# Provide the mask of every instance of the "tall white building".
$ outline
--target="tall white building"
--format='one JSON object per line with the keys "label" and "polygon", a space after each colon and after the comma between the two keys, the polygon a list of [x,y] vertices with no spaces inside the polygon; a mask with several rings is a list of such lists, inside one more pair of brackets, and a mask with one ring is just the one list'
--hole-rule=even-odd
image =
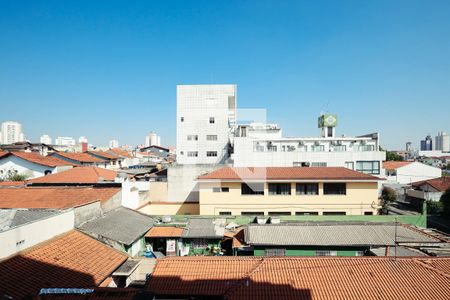
{"label": "tall white building", "polygon": [[119,146],[119,141],[117,139],[113,139],[109,141],[109,148],[118,148]]}
{"label": "tall white building", "polygon": [[7,121],[2,123],[1,127],[1,131],[0,138],[2,144],[10,144],[23,141],[25,140],[24,134],[22,132],[22,126],[20,123],[13,121]]}
{"label": "tall white building", "polygon": [[236,122],[236,85],[227,85],[177,85],[177,162],[180,164],[213,164],[225,162],[229,155],[230,143],[232,132]]}
{"label": "tall white building", "polygon": [[41,136],[40,139],[40,143],[47,144],[47,145],[51,145],[52,143],[52,139],[49,135],[45,134]]}
{"label": "tall white building", "polygon": [[57,137],[55,140],[55,145],[62,146],[74,146],[76,144],[75,139],[74,139],[71,137]]}
{"label": "tall white building", "polygon": [[438,134],[435,138],[435,148],[432,150],[439,150],[445,152],[449,152],[450,150],[450,138],[448,134],[444,132],[438,132]]}
{"label": "tall white building", "polygon": [[161,146],[160,141],[160,136],[159,136],[155,133],[154,132],[150,132],[145,138],[145,147],[153,146]]}

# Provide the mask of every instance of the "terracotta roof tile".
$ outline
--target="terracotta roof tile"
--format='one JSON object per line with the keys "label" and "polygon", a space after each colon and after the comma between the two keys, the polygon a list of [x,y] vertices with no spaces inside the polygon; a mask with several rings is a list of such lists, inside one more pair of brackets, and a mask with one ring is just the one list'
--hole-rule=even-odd
{"label": "terracotta roof tile", "polygon": [[386,161],[384,162],[383,163],[383,168],[389,170],[394,170],[399,168],[402,167],[406,166],[412,163],[413,162],[407,161]]}
{"label": "terracotta roof tile", "polygon": [[83,163],[98,163],[105,162],[105,160],[98,158],[86,153],[74,152],[75,153],[63,152],[57,152],[52,154],[58,156],[58,155],[71,160]]}
{"label": "terracotta roof tile", "polygon": [[49,175],[36,178],[28,181],[28,182],[33,183],[98,183],[102,178],[104,182],[105,181],[113,181],[117,176],[117,172],[115,171],[97,167],[91,166],[86,167],[77,167],[64,171]]}
{"label": "terracotta roof tile", "polygon": [[37,300],[49,300],[53,299],[62,300],[99,300],[103,299],[114,300],[122,300],[145,299],[152,299],[151,295],[147,292],[140,289],[124,288],[99,287],[101,288],[95,288],[92,292],[84,294],[78,293],[79,294],[71,293],[58,293],[56,292],[52,294],[42,295],[35,298]]}
{"label": "terracotta roof tile", "polygon": [[0,181],[0,186],[17,186],[24,185],[25,183],[25,181]]}
{"label": "terracotta roof tile", "polygon": [[172,226],[160,226],[158,227],[154,227],[149,230],[146,234],[145,237],[153,238],[162,237],[181,237],[185,229]]}
{"label": "terracotta roof tile", "polygon": [[226,180],[321,180],[364,180],[377,181],[381,179],[379,178],[342,167],[268,167],[248,168],[242,167],[236,168],[228,167],[224,167],[205,175],[203,175],[198,177],[199,180],[215,179]]}
{"label": "terracotta roof tile", "polygon": [[415,258],[400,258],[356,257],[319,258],[293,257],[289,258],[263,257],[175,257],[158,260],[148,286],[149,290],[160,296],[218,296],[227,299],[396,299],[447,299],[450,294],[450,258],[419,259]]}
{"label": "terracotta roof tile", "polygon": [[62,209],[80,206],[97,201],[105,202],[122,190],[118,187],[101,188],[87,187],[5,187],[0,189],[0,208],[47,208]]}
{"label": "terracotta roof tile", "polygon": [[10,152],[5,155],[2,156],[5,157],[9,155],[10,155],[23,159],[30,162],[42,165],[51,167],[72,165],[72,164],[68,162],[58,158],[51,156],[43,156],[36,152]]}
{"label": "terracotta roof tile", "polygon": [[120,158],[117,154],[105,151],[89,151],[85,153],[91,155],[95,155],[99,156],[104,159],[109,160],[116,160]]}
{"label": "terracotta roof tile", "polygon": [[117,155],[124,157],[131,158],[132,156],[129,152],[123,149],[119,148],[112,148],[107,151],[110,152],[111,152]]}
{"label": "terracotta roof tile", "polygon": [[113,249],[78,231],[73,230],[64,235],[44,243],[15,256],[0,262],[0,295],[6,294],[17,299],[23,299],[29,295],[36,296],[42,288],[65,288],[70,287],[85,288],[98,286],[103,281],[126,260],[127,256]]}
{"label": "terracotta roof tile", "polygon": [[437,190],[443,192],[450,188],[450,177],[440,177],[442,178],[437,178],[429,180],[422,181],[413,183],[413,186],[418,187],[427,184],[431,186]]}

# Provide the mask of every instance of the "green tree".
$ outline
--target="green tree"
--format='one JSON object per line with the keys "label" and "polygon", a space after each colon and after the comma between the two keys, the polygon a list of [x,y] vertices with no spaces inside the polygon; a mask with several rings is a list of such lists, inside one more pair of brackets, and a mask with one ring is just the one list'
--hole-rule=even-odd
{"label": "green tree", "polygon": [[0,178],[0,181],[23,181],[27,179],[27,177],[26,175],[17,173],[17,171],[13,170],[8,170],[3,178]]}
{"label": "green tree", "polygon": [[449,187],[442,195],[440,199],[440,201],[442,205],[442,213],[446,215],[450,216],[450,189]]}
{"label": "green tree", "polygon": [[384,187],[382,191],[382,196],[383,202],[382,204],[383,208],[386,208],[397,200],[397,194],[395,190],[389,187]]}
{"label": "green tree", "polygon": [[386,151],[386,161],[402,161],[404,160],[403,157],[394,152],[390,151]]}

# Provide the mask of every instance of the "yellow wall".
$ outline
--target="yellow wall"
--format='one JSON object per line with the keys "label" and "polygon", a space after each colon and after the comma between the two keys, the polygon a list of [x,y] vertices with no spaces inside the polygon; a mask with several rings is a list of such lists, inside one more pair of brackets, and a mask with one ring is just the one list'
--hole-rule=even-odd
{"label": "yellow wall", "polygon": [[164,202],[162,203],[150,203],[137,211],[150,215],[199,215],[199,203],[172,203]]}
{"label": "yellow wall", "polygon": [[[200,214],[205,215],[217,215],[221,212],[230,212],[234,215],[239,215],[243,212],[248,211],[263,211],[266,215],[270,212],[291,212],[294,216],[295,212],[306,211],[313,211],[318,212],[320,216],[324,211],[345,211],[347,215],[362,215],[366,212],[371,212],[377,215],[378,203],[378,187],[377,182],[355,182],[347,183],[347,190],[346,195],[323,195],[323,183],[319,183],[319,195],[296,195],[296,183],[291,183],[291,195],[269,195],[267,182],[265,185],[264,195],[241,195],[241,183],[237,182],[233,183],[220,183],[200,182]],[[229,192],[213,192],[213,187],[229,187]]]}
{"label": "yellow wall", "polygon": [[167,181],[150,181],[149,184],[149,194],[150,202],[163,202],[168,200],[168,185]]}

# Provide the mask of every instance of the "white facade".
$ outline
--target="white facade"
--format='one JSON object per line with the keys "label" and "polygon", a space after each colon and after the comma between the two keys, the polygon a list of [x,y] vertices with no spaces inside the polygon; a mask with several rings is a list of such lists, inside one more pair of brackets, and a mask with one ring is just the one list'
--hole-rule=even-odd
{"label": "white facade", "polygon": [[82,137],[79,137],[78,142],[79,144],[84,143],[88,143],[88,139],[84,136],[80,136]]}
{"label": "white facade", "polygon": [[27,179],[31,179],[43,176],[47,174],[51,174],[66,170],[72,168],[72,166],[60,166],[54,167],[46,166],[28,161],[13,155],[9,155],[0,159],[0,178],[6,177],[9,171],[14,171],[18,174],[22,174],[27,176]]}
{"label": "white facade", "polygon": [[177,85],[177,163],[182,164],[215,164],[224,162],[228,157],[228,152],[232,131],[236,122],[236,85]]}
{"label": "white facade", "polygon": [[153,132],[149,133],[145,138],[145,147],[148,147],[153,145],[158,146],[160,146],[160,136]]}
{"label": "white facade", "polygon": [[0,140],[1,144],[12,144],[17,142],[21,142],[25,140],[24,134],[22,132],[22,126],[20,123],[12,121],[7,121],[2,123],[1,128]]}
{"label": "white facade", "polygon": [[118,148],[119,146],[119,141],[116,139],[112,139],[114,140],[110,140],[109,143],[109,148]]}
{"label": "white facade", "polygon": [[60,146],[74,146],[76,144],[75,139],[74,139],[71,137],[57,137],[55,140],[55,145]]}
{"label": "white facade", "polygon": [[427,165],[419,162],[411,162],[410,164],[400,167],[394,170],[390,170],[386,169],[386,177],[388,181],[396,182],[402,184],[410,184],[416,182],[442,177],[442,170],[438,168]]}
{"label": "white facade", "polygon": [[443,132],[439,132],[437,136],[435,138],[435,146],[433,150],[436,150],[445,152],[449,152],[450,150],[450,137],[447,133]]}
{"label": "white facade", "polygon": [[51,145],[52,143],[52,139],[49,135],[45,134],[41,136],[40,139],[40,143],[47,144],[47,145]]}

